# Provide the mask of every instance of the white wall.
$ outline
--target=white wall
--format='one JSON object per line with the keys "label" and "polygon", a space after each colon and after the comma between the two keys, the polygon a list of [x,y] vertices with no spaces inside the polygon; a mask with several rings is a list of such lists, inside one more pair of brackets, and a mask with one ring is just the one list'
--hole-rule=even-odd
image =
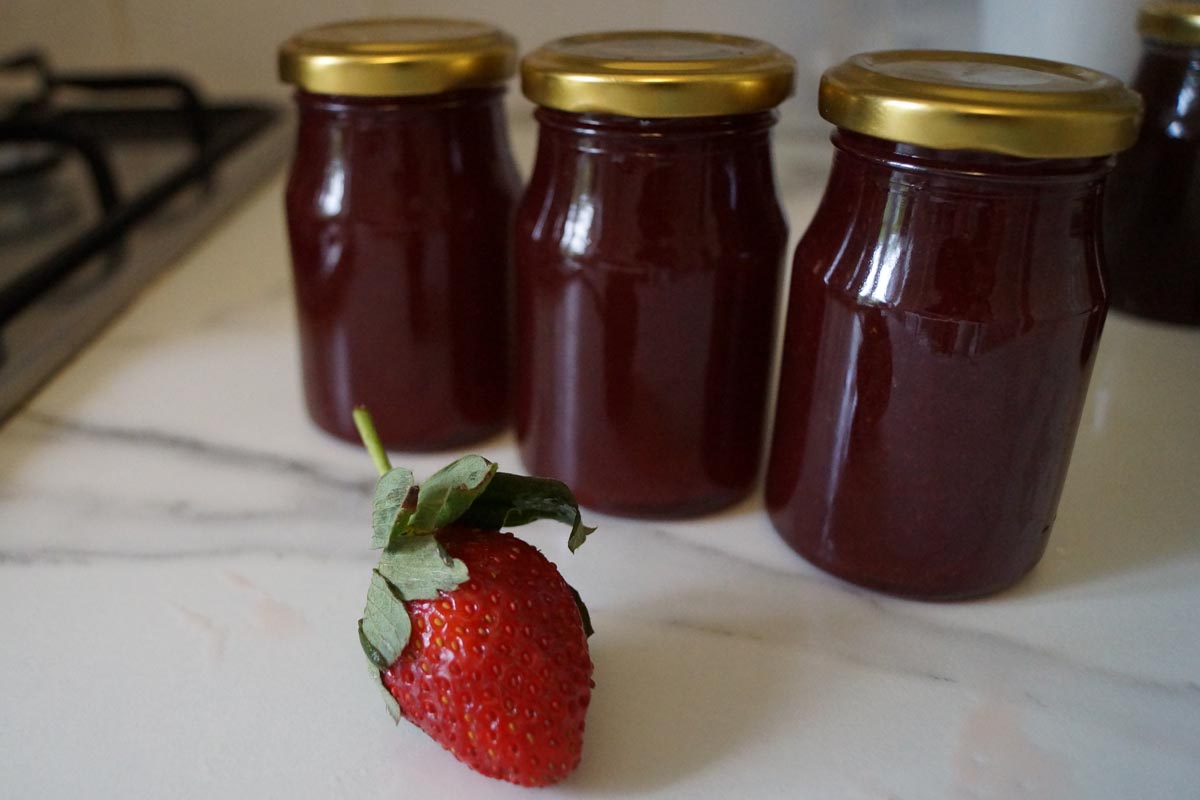
{"label": "white wall", "polygon": [[559,0],[555,2],[522,2],[518,0],[339,0],[0,0],[0,54],[27,44],[41,44],[58,65],[74,67],[170,67],[194,74],[212,94],[284,94],[275,77],[274,56],[278,43],[297,29],[336,19],[369,16],[419,14],[468,16],[495,21],[515,34],[525,50],[553,37],[589,30],[646,27],[671,27],[744,34],[767,39],[793,54],[800,65],[797,98],[785,108],[784,124],[815,124],[815,88],[821,70],[853,52],[890,47],[935,47],[974,49],[982,47],[1066,58],[1123,51],[1117,66],[1128,65],[1137,46],[1128,17],[1137,0],[703,0]]}
{"label": "white wall", "polygon": [[560,0],[556,2],[521,2],[517,0],[455,0],[403,2],[399,0],[171,0],[0,0],[0,54],[26,44],[41,44],[59,65],[75,67],[168,66],[192,73],[212,93],[282,93],[274,72],[274,49],[290,32],[325,21],[362,16],[425,14],[468,16],[495,21],[515,34],[525,50],[553,37],[589,30],[646,27],[671,27],[744,34],[767,39],[793,54],[800,65],[798,98],[788,106],[784,119],[795,124],[815,120],[815,86],[821,70],[852,52],[894,46],[975,47],[979,0],[668,0]]}
{"label": "white wall", "polygon": [[980,43],[983,49],[1070,62],[1102,70],[1126,80],[1131,77],[1140,48],[1140,41],[1135,32],[1136,12],[1142,0],[982,0],[980,11]]}

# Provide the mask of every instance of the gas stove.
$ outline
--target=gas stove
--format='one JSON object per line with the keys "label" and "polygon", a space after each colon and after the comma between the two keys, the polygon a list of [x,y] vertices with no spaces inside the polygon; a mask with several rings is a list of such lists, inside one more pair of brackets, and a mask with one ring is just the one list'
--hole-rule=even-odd
{"label": "gas stove", "polygon": [[166,72],[96,74],[54,71],[40,53],[31,51],[0,59],[0,420],[4,419],[121,311],[154,276],[172,263],[228,209],[278,168],[289,150],[293,126],[281,107],[268,102],[210,102],[187,80]]}

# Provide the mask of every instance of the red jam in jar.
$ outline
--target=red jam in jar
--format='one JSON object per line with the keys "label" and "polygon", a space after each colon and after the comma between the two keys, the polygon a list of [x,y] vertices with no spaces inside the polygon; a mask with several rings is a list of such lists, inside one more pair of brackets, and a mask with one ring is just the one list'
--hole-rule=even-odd
{"label": "red jam in jar", "polygon": [[1105,241],[1108,287],[1113,307],[1138,315],[1167,322],[1200,325],[1200,3],[1158,2],[1144,6],[1139,16],[1139,29],[1144,38],[1144,52],[1132,85],[1144,98],[1147,113],[1137,143],[1119,158],[1106,191]]}
{"label": "red jam in jar", "polygon": [[358,441],[351,410],[359,404],[370,409],[384,444],[394,449],[423,450],[451,447],[486,437],[505,425],[509,408],[509,298],[511,275],[511,227],[520,185],[508,145],[502,86],[515,70],[515,44],[509,36],[489,26],[470,22],[409,19],[336,24],[300,33],[280,49],[282,78],[298,87],[299,135],[285,198],[297,302],[305,395],[310,416],[323,429],[348,441]]}
{"label": "red jam in jar", "polygon": [[523,91],[538,105],[539,145],[532,178],[518,212],[516,238],[518,379],[515,414],[520,452],[531,472],[558,475],[589,507],[618,514],[651,517],[691,516],[729,505],[748,495],[759,468],[780,278],[788,231],[776,193],[769,137],[777,104],[791,92],[793,61],[766,43],[735,37],[661,32],[583,35],[553,42],[527,57],[522,64]]}
{"label": "red jam in jar", "polygon": [[1014,583],[1037,563],[1045,548],[1066,470],[1106,309],[1099,246],[1102,187],[1114,153],[1134,140],[1138,113],[1137,97],[1103,74],[1051,62],[967,53],[907,51],[859,55],[825,73],[821,88],[821,113],[836,125],[835,156],[824,198],[796,250],[766,495],[770,518],[787,543],[817,566],[848,581],[898,595],[935,599],[965,598],[995,592]]}

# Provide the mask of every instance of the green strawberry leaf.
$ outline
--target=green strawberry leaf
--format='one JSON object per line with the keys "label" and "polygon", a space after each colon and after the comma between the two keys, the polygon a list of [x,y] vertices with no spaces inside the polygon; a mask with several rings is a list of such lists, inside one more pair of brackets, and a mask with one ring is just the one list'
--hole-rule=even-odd
{"label": "green strawberry leaf", "polygon": [[372,521],[373,527],[372,548],[379,549],[386,547],[391,541],[393,536],[405,529],[417,507],[418,488],[410,470],[402,467],[388,470],[380,478],[376,486]]}
{"label": "green strawberry leaf", "polygon": [[561,482],[555,480],[496,472],[490,483],[457,520],[461,524],[478,528],[495,530],[527,524],[538,519],[552,519],[572,526],[567,546],[574,553],[596,528],[583,525],[578,504],[569,488]]}
{"label": "green strawberry leaf", "polygon": [[376,491],[372,543],[375,548],[390,548],[405,537],[431,534],[457,520],[486,488],[496,472],[496,465],[480,456],[470,455],[459,459],[436,473],[418,487],[413,482],[412,472],[402,468],[391,469],[380,478]]}
{"label": "green strawberry leaf", "polygon": [[388,669],[401,655],[411,636],[412,625],[404,601],[437,598],[439,590],[451,591],[468,578],[466,565],[460,560],[451,558],[432,535],[402,539],[395,547],[385,551],[371,577],[364,614],[358,625],[360,644],[367,657],[374,680],[381,688],[390,715],[398,722],[401,717],[399,706],[382,681],[381,671]]}
{"label": "green strawberry leaf", "polygon": [[394,722],[398,724],[402,718],[402,713],[399,704],[383,682],[382,675],[372,662],[368,666],[372,680],[378,687],[384,698],[385,706]]}
{"label": "green strawberry leaf", "polygon": [[467,579],[467,568],[461,560],[451,558],[433,536],[404,539],[396,548],[385,551],[371,577],[364,614],[360,624],[360,640],[368,659],[380,669],[388,669],[400,656],[411,637],[411,621],[403,602],[407,600],[432,599],[437,597],[440,590],[451,591]]}
{"label": "green strawberry leaf", "polygon": [[582,624],[586,637],[589,638],[594,634],[594,629],[591,622],[589,613],[578,591],[568,584],[568,588],[572,595],[574,601],[580,614]]}
{"label": "green strawberry leaf", "polygon": [[358,625],[358,632],[360,645],[367,657],[369,662],[378,670],[385,670],[390,666],[386,659],[371,642],[366,635],[363,627],[364,619],[360,618]]}
{"label": "green strawberry leaf", "polygon": [[369,413],[360,406],[353,411],[355,425],[381,476],[376,488],[372,544],[375,549],[389,549],[404,537],[430,534],[456,521],[478,528],[495,530],[526,524],[538,519],[554,519],[572,526],[567,545],[574,553],[595,529],[583,525],[577,502],[567,485],[555,480],[498,473],[495,464],[478,455],[464,456],[431,476],[421,487],[414,486],[412,472],[402,468],[392,468]]}
{"label": "green strawberry leaf", "polygon": [[381,555],[376,571],[403,600],[435,599],[440,591],[452,591],[468,579],[467,567],[461,560],[450,557],[434,536],[416,536],[401,539]]}
{"label": "green strawberry leaf", "polygon": [[406,535],[431,533],[456,521],[488,486],[496,473],[497,466],[479,455],[468,455],[457,460],[428,478],[420,487],[415,511],[402,533]]}
{"label": "green strawberry leaf", "polygon": [[394,663],[406,646],[411,635],[411,621],[403,603],[403,597],[377,569],[373,571],[368,591],[365,611],[359,626],[361,643],[368,658],[378,669],[386,670]]}

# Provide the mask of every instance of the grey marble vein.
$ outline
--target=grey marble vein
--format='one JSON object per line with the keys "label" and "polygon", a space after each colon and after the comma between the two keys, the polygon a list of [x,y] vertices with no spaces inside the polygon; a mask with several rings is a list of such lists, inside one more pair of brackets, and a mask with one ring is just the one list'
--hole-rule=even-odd
{"label": "grey marble vein", "polygon": [[101,441],[170,451],[177,454],[244,469],[261,470],[297,476],[324,486],[349,492],[362,497],[369,497],[374,482],[347,479],[316,464],[280,454],[220,443],[149,428],[134,428],[76,421],[29,409],[20,417],[23,421],[44,427],[61,434]]}
{"label": "grey marble vein", "polygon": [[[754,574],[728,583],[772,594],[769,606],[796,608],[797,627],[780,626],[777,619],[748,618],[740,625],[705,618],[711,608],[683,609],[669,603],[661,615],[645,607],[627,610],[631,615],[653,623],[768,645],[809,647],[861,667],[990,693],[1019,703],[1119,729],[1136,738],[1157,738],[1173,731],[1159,746],[1200,756],[1200,689],[1194,680],[1176,680],[1133,674],[1077,659],[1059,651],[997,633],[944,623],[921,615],[921,607],[895,600],[837,586],[838,598],[831,605],[822,583],[834,591],[834,581],[820,576],[800,576],[682,538],[660,528],[653,531],[658,538],[708,559],[737,564]],[[722,595],[722,612],[727,620],[739,605],[760,609],[764,599],[732,595]],[[833,608],[839,615],[830,619],[820,619]],[[806,601],[821,596],[820,608]],[[969,619],[970,604],[963,604],[964,617]],[[1130,692],[1140,700],[1130,704]]]}
{"label": "grey marble vein", "polygon": [[0,566],[84,566],[103,563],[133,562],[174,563],[218,561],[243,558],[269,557],[282,562],[296,560],[322,563],[373,564],[378,558],[378,553],[363,547],[361,551],[325,550],[309,547],[292,548],[242,545],[223,547],[199,548],[186,550],[116,549],[101,550],[85,548],[49,547],[15,550],[0,550]]}

